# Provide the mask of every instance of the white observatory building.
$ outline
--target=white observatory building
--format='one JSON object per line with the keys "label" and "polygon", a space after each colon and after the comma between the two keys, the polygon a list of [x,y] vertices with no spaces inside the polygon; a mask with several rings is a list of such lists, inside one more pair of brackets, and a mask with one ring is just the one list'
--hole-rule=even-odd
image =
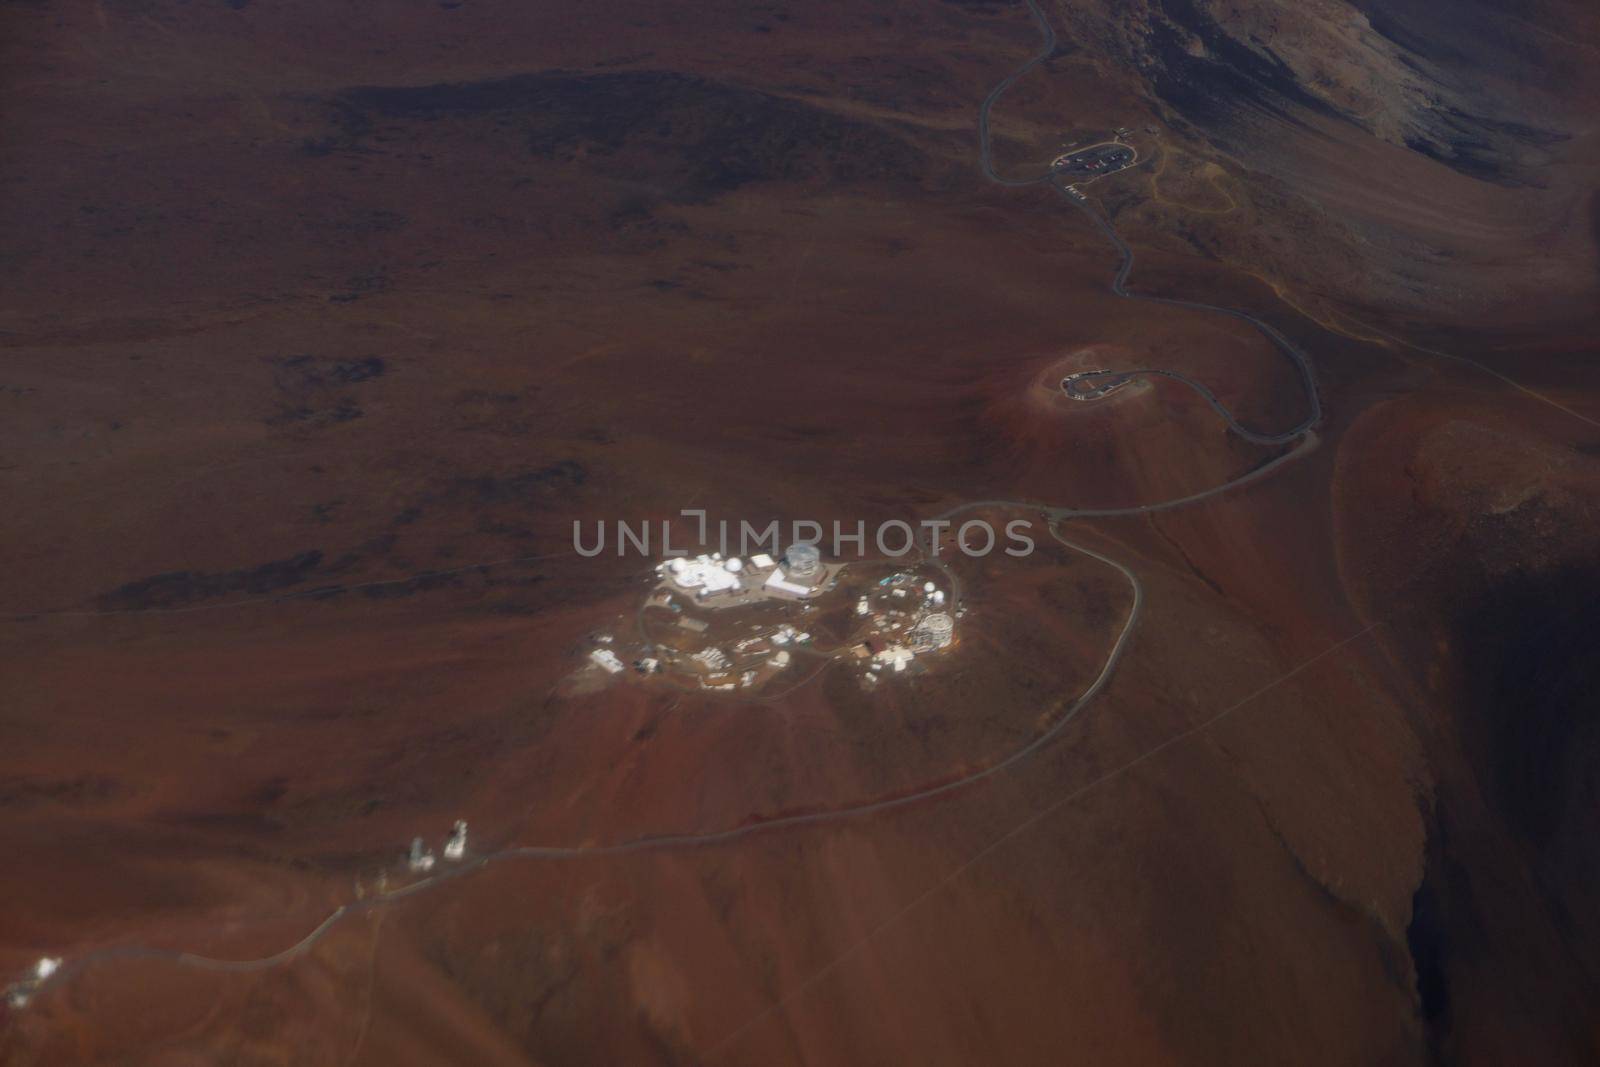
{"label": "white observatory building", "polygon": [[820,551],[814,543],[796,543],[788,547],[784,554],[785,568],[790,576],[808,578],[816,575],[821,566]]}
{"label": "white observatory building", "polygon": [[954,619],[949,613],[937,612],[926,616],[917,623],[912,635],[917,647],[926,650],[941,649],[949,645],[953,639]]}

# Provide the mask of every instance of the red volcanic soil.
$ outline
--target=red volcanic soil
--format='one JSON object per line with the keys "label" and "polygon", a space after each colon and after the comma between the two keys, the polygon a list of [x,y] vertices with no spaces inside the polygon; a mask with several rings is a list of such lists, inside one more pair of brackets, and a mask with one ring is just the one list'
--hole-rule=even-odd
{"label": "red volcanic soil", "polygon": [[[0,1009],[3,1063],[1166,1063],[1589,1062],[1594,1051],[1593,667],[1596,455],[1590,73],[1594,18],[1557,0],[1515,15],[1345,6],[1045,4],[1060,47],[995,108],[996,162],[1026,175],[1068,141],[1131,126],[1146,164],[1089,188],[1138,254],[1130,290],[1249,309],[1312,353],[1326,417],[1315,442],[1259,479],[1172,511],[1045,527],[1037,507],[1137,507],[1208,491],[1290,452],[1243,442],[1193,389],[1155,376],[1088,404],[1058,392],[1064,370],[1159,367],[1203,383],[1248,427],[1276,434],[1308,412],[1293,364],[1241,319],[1112,295],[1116,249],[1056,190],[987,184],[975,150],[978,103],[1039,45],[1022,4],[533,5],[471,0],[380,13],[338,4],[201,3],[12,6],[5,14],[0,470],[5,497],[0,744],[0,986],[56,955],[66,970]],[[592,685],[595,636],[631,637],[655,557],[574,552],[573,522],[663,520],[693,507],[730,520],[923,520],[981,500],[958,517],[1032,521],[1035,554],[947,560],[963,591],[956,645],[868,691],[845,665],[750,700],[681,692],[632,674]],[[437,849],[455,818],[471,822],[469,861],[419,883],[402,861],[413,836]]]}
{"label": "red volcanic soil", "polygon": [[1386,655],[1417,673],[1420,728],[1432,739],[1427,804],[1432,824],[1410,935],[1424,1010],[1444,1055],[1561,1062],[1581,1054],[1592,1039],[1586,977],[1597,961],[1594,925],[1584,905],[1600,866],[1590,833],[1597,811],[1590,770],[1596,751],[1594,630],[1597,586],[1594,534],[1600,472],[1600,426],[1459,392],[1391,402],[1368,411],[1345,441],[1337,483],[1342,568],[1368,614],[1393,619],[1382,631]]}
{"label": "red volcanic soil", "polygon": [[[1193,338],[1184,339],[1182,348],[1161,338],[1145,342],[1137,325],[1118,323],[1112,332],[1127,343],[1089,345],[1060,356],[1020,360],[983,384],[991,393],[979,422],[1006,471],[1002,475],[1024,499],[1076,507],[1128,507],[1182,497],[1235,479],[1284,451],[1240,439],[1198,393],[1180,381],[1154,376],[1144,376],[1102,399],[1083,401],[1069,398],[1059,384],[1066,374],[1085,370],[1170,369],[1207,383],[1240,419],[1249,418],[1230,383],[1245,381],[1253,369],[1270,381],[1273,365],[1243,342],[1234,353],[1237,365],[1207,381],[1205,374],[1214,369],[1191,357]],[[1277,423],[1250,426],[1271,434],[1289,429],[1296,421],[1292,398],[1276,417]],[[1223,348],[1228,340],[1212,338]]]}
{"label": "red volcanic soil", "polygon": [[[508,803],[526,807],[525,839],[540,842],[610,841],[728,828],[888,801],[966,778],[999,763],[1055,725],[1097,677],[1127,619],[1133,592],[1117,570],[1056,543],[1035,523],[1038,551],[1022,560],[1003,555],[949,561],[967,591],[955,643],[940,654],[921,658],[912,673],[867,686],[859,680],[864,668],[846,659],[825,665],[802,656],[758,693],[688,692],[659,678],[621,678],[602,687],[583,686],[546,700],[536,723],[538,757],[502,768],[506,779],[489,786]],[[633,619],[619,619],[613,631],[623,642],[634,640]],[[795,624],[817,632],[817,615],[795,616]],[[602,769],[589,762],[596,751],[615,754]],[[866,563],[874,578],[894,570]],[[682,779],[686,767],[698,768],[691,784]]]}

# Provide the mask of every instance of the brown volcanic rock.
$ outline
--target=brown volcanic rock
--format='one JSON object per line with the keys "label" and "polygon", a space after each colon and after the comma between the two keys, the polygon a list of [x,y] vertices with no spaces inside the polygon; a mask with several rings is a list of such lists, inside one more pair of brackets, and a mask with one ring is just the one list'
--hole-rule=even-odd
{"label": "brown volcanic rock", "polygon": [[[725,829],[903,796],[990,766],[1053,726],[1098,668],[1130,602],[1118,572],[1042,539],[1036,558],[958,563],[971,603],[952,656],[906,686],[866,698],[842,668],[765,705],[669,694],[634,680],[584,694],[565,686],[597,632],[622,630],[649,584],[644,560],[571,554],[572,519],[665,518],[690,505],[735,518],[916,518],[973,499],[1138,503],[1208,487],[1264,461],[1182,385],[1159,381],[1087,406],[1048,393],[1064,358],[1150,363],[1202,379],[1250,426],[1289,426],[1306,410],[1291,366],[1234,319],[1111,297],[1112,251],[1054,192],[983,185],[972,151],[975,105],[1037,42],[1018,5],[533,5],[470,1],[383,13],[316,2],[17,8],[6,17],[5,377],[0,442],[8,504],[7,712],[0,724],[0,847],[13,859],[0,964],[19,975],[39,956],[146,947],[236,960],[271,956],[398,871],[406,841],[470,818],[475,852]],[[302,954],[242,973],[134,953],[96,962],[0,1017],[5,1062],[583,1063],[1385,1062],[1593,1059],[1592,799],[1592,433],[1468,367],[1343,339],[1294,317],[1297,307],[1355,334],[1350,313],[1515,370],[1581,413],[1589,387],[1581,326],[1437,341],[1447,328],[1589,313],[1593,15],[1552,0],[1500,21],[1483,5],[1080,4],[1048,8],[1062,46],[996,109],[997,152],[1008,173],[1030,173],[1067,140],[1131,124],[1149,166],[1088,188],[1140,249],[1132,289],[1252,307],[1314,351],[1330,414],[1321,448],[1265,480],[1184,510],[1065,531],[1138,575],[1144,611],[1108,687],[1039,752],[982,782],[915,805],[651,852],[509,855],[427,891],[348,912]]]}
{"label": "brown volcanic rock", "polygon": [[1238,437],[1194,389],[1165,377],[1143,376],[1100,400],[1080,401],[1066,397],[1059,383],[1068,372],[1153,368],[1175,370],[1206,382],[1238,416],[1269,433],[1289,424],[1293,416],[1273,411],[1262,416],[1264,387],[1271,384],[1278,367],[1253,344],[1203,323],[1166,321],[1153,328],[1118,319],[1110,331],[1125,339],[1123,344],[1093,344],[1058,355],[1039,355],[996,370],[981,386],[988,396],[977,425],[1005,478],[1023,499],[1074,507],[1122,507],[1178,498],[1228,481],[1265,462],[1281,450],[1251,444]]}
{"label": "brown volcanic rock", "polygon": [[1421,1010],[1440,1055],[1486,1061],[1530,1055],[1552,1062],[1580,1061],[1593,1051],[1586,976],[1596,964],[1596,931],[1579,902],[1592,894],[1600,861],[1588,829],[1597,813],[1590,782],[1595,759],[1592,630],[1596,588],[1594,519],[1600,468],[1595,459],[1596,431],[1573,419],[1545,417],[1527,403],[1492,407],[1470,398],[1395,401],[1367,412],[1345,444],[1340,481],[1343,568],[1370,611],[1397,619],[1386,631],[1386,650],[1425,695],[1421,723],[1429,742],[1428,867],[1415,899],[1407,937],[1417,963]]}
{"label": "brown volcanic rock", "polygon": [[1150,240],[1205,253],[1292,290],[1302,307],[1347,301],[1483,322],[1582,318],[1590,313],[1596,266],[1589,230],[1595,146],[1591,121],[1600,89],[1592,63],[1596,23],[1590,4],[1552,3],[1514,13],[1494,4],[1352,3],[1336,0],[1295,5],[1164,1],[1051,7],[1061,41],[1057,57],[1018,88],[1008,118],[1020,149],[1047,145],[1062,116],[1102,115],[1101,132],[1117,125],[1135,128],[1131,139],[1156,171],[1174,154],[1219,164],[1232,180],[1232,211],[1195,215],[1149,197],[1129,197],[1130,182],[1092,185]]}

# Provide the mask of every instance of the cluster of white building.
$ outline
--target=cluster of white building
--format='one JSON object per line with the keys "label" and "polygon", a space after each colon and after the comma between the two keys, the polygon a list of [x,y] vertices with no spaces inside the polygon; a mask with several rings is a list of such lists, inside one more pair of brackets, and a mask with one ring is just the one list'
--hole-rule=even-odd
{"label": "cluster of white building", "polygon": [[730,665],[730,660],[726,653],[720,648],[715,646],[709,646],[689,657],[693,660],[700,663],[713,673],[727,670]]}
{"label": "cluster of white building", "polygon": [[[732,646],[734,656],[718,646],[708,646],[687,657],[706,669],[699,679],[702,688],[724,691],[750,687],[758,676],[762,665],[758,663],[754,668],[749,667],[751,654],[760,655],[764,644],[770,648],[772,654],[764,660],[765,665],[779,671],[786,669],[792,661],[791,653],[785,648],[775,647],[794,643],[799,644],[810,640],[810,634],[796,631],[794,627],[785,624],[771,633],[754,636],[741,641]],[[736,656],[746,665],[739,673],[737,681],[715,679],[731,679]]]}
{"label": "cluster of white building", "polygon": [[935,651],[945,648],[952,642],[954,633],[954,618],[946,612],[932,612],[920,618],[910,630],[908,643],[888,644],[873,653],[871,667],[874,671],[889,668],[896,672],[903,672],[916,655]]}
{"label": "cluster of white building", "polygon": [[888,646],[873,655],[872,670],[880,670],[886,667],[891,667],[897,673],[904,671],[909,664],[915,657],[915,652],[903,645],[896,644]]}
{"label": "cluster of white building", "polygon": [[720,596],[756,590],[799,598],[808,598],[823,590],[827,573],[815,545],[801,543],[788,547],[781,563],[765,553],[753,554],[748,562],[738,557],[724,558],[720,552],[666,560],[657,566],[657,575],[680,591],[691,594],[703,601],[713,601]]}
{"label": "cluster of white building", "polygon": [[875,610],[870,595],[861,596],[856,603],[857,616],[872,616],[872,630],[853,652],[859,661],[864,661],[870,670],[864,677],[867,684],[875,684],[882,672],[903,673],[918,655],[937,651],[950,645],[954,637],[955,619],[945,608],[947,596],[932,580],[920,583],[920,599],[916,584],[907,573],[887,576],[879,582],[879,594],[889,601]]}
{"label": "cluster of white building", "polygon": [[[816,545],[801,543],[786,548],[781,561],[761,552],[742,558],[712,553],[663,560],[655,569],[661,582],[648,603],[676,613],[678,626],[705,636],[710,619],[686,612],[676,597],[692,597],[694,604],[711,609],[748,605],[770,596],[785,601],[810,599],[830,588],[835,569],[823,564]],[[876,591],[859,597],[854,606],[871,631],[849,648],[817,654],[826,656],[851,655],[865,667],[868,683],[876,683],[881,673],[904,673],[919,655],[943,649],[953,642],[955,620],[947,605],[947,593],[933,581],[903,570],[880,580]],[[707,640],[695,650],[648,647],[633,667],[645,674],[667,669],[668,661],[678,663],[705,690],[732,691],[753,686],[758,680],[791,667],[797,652],[805,652],[812,635],[787,623],[775,626],[758,624],[742,639],[724,638],[725,645]],[[610,635],[601,634],[587,658],[606,674],[621,674],[626,666]]]}
{"label": "cluster of white building", "polygon": [[724,559],[718,554],[673,558],[657,566],[657,575],[670,581],[681,590],[705,598],[728,592],[735,592],[745,588],[740,576],[744,564],[739,558]]}

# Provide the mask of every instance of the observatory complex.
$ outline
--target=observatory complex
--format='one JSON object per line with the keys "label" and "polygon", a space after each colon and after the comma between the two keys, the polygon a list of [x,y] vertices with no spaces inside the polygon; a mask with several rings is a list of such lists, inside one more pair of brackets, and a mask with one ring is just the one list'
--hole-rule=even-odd
{"label": "observatory complex", "polygon": [[739,557],[724,557],[719,553],[669,559],[657,565],[656,572],[664,588],[690,595],[705,606],[718,608],[746,605],[766,598],[804,600],[818,596],[830,587],[841,565],[824,563],[815,544],[800,543],[787,547],[780,562],[765,553],[754,554],[747,561]]}
{"label": "observatory complex", "polygon": [[655,567],[657,584],[637,613],[638,643],[612,633],[597,634],[586,656],[593,677],[622,676],[630,664],[634,672],[682,688],[729,693],[760,691],[782,675],[786,686],[797,685],[836,662],[853,665],[864,687],[876,687],[881,676],[920,673],[919,658],[939,653],[954,644],[958,609],[950,600],[949,576],[928,565],[900,568],[889,562],[829,563],[813,543],[788,546],[779,559],[760,552],[744,558],[711,553],[665,560]]}

